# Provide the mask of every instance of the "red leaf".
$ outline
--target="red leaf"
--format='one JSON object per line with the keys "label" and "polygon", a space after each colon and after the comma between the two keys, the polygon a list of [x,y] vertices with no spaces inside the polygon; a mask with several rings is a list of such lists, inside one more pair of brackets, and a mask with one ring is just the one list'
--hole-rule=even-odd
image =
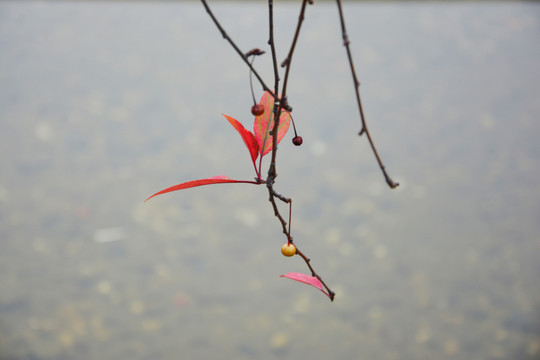
{"label": "red leaf", "polygon": [[256,160],[258,156],[259,151],[259,147],[257,142],[253,134],[249,131],[244,128],[242,124],[235,119],[227,115],[223,114],[229,122],[238,132],[241,136],[250,153],[254,165],[256,168]]}
{"label": "red leaf", "polygon": [[[274,98],[270,92],[266,91],[261,98],[260,103],[264,106],[265,110],[263,114],[255,117],[254,128],[254,135],[258,145],[261,156],[262,157],[273,149],[272,136],[268,133],[274,128],[274,114],[273,110],[274,106]],[[282,108],[277,135],[277,143],[279,143],[286,133],[290,125],[290,113]]]}
{"label": "red leaf", "polygon": [[281,275],[280,277],[284,277],[297,281],[310,285],[318,289],[326,295],[332,300],[332,299],[329,294],[325,291],[322,284],[319,279],[315,278],[317,277],[307,275],[302,273],[289,273],[285,275]]}
{"label": "red leaf", "polygon": [[152,195],[145,200],[146,201],[158,195],[179,190],[195,187],[214,184],[227,183],[241,183],[260,184],[254,181],[232,180],[225,176],[216,176],[214,177],[190,181],[175,185],[160,191]]}

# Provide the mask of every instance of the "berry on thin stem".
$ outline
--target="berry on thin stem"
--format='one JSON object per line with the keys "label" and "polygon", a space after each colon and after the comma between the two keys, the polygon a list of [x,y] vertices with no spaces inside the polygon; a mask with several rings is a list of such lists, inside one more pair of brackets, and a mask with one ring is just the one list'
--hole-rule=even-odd
{"label": "berry on thin stem", "polygon": [[295,125],[294,120],[291,114],[292,125],[293,123],[293,128],[295,135],[292,141],[295,146],[299,146],[302,145],[303,141],[302,137],[300,136],[298,136]]}
{"label": "berry on thin stem", "polygon": [[290,257],[296,254],[296,247],[291,243],[286,243],[281,247],[281,251],[284,256],[289,257]]}
{"label": "berry on thin stem", "polygon": [[264,105],[260,104],[255,104],[257,105],[253,105],[251,109],[251,113],[255,116],[259,116],[263,114],[264,114]]}
{"label": "berry on thin stem", "polygon": [[[254,94],[252,80],[252,71],[250,68],[250,77],[249,75],[250,81],[250,87],[254,105],[251,108],[251,113],[255,116],[259,116],[263,114],[265,110],[264,105],[260,104],[257,104]],[[255,57],[256,56],[254,56],[251,61],[252,66],[254,61]],[[256,53],[253,55],[259,55],[262,53]],[[261,51],[258,49],[251,50],[253,51],[256,50]]]}

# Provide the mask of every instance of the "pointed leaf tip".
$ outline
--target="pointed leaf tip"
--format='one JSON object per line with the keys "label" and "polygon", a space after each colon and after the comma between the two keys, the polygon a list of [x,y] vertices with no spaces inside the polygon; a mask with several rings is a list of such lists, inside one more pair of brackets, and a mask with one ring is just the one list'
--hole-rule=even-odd
{"label": "pointed leaf tip", "polygon": [[259,153],[259,147],[254,135],[249,131],[237,120],[230,116],[223,114],[223,115],[229,122],[237,131],[241,136],[244,142],[250,153],[252,160],[253,164],[256,165],[255,163]]}
{"label": "pointed leaf tip", "polygon": [[242,183],[259,184],[253,181],[237,180],[233,180],[225,176],[215,176],[209,178],[190,181],[175,185],[168,188],[162,190],[152,195],[145,200],[145,202],[154,197],[166,193],[176,191],[189,188],[201,186],[214,184],[229,183]]}
{"label": "pointed leaf tip", "polygon": [[300,282],[310,285],[318,289],[322,292],[332,300],[333,300],[331,296],[325,291],[323,286],[319,279],[315,278],[317,277],[307,275],[302,273],[289,273],[284,275],[280,275],[280,277],[284,277]]}

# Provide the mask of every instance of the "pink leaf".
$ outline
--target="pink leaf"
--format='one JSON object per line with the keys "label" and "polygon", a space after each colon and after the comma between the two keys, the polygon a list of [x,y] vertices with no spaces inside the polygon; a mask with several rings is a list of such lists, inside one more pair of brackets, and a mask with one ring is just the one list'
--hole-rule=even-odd
{"label": "pink leaf", "polygon": [[244,128],[242,124],[235,119],[227,115],[223,114],[229,122],[238,132],[241,136],[250,153],[254,165],[256,168],[256,160],[258,156],[259,151],[259,147],[257,142],[253,134],[249,131]]}
{"label": "pink leaf", "polygon": [[289,273],[285,275],[281,275],[280,277],[284,277],[297,281],[310,285],[318,289],[326,295],[332,300],[332,298],[324,289],[322,284],[319,279],[315,278],[317,277],[307,275],[302,273]]}
{"label": "pink leaf", "polygon": [[[273,147],[272,135],[270,133],[274,126],[274,114],[273,110],[274,106],[274,98],[270,92],[266,91],[261,98],[260,103],[263,105],[265,110],[263,114],[255,117],[254,126],[254,135],[258,145],[261,157],[271,151]],[[291,119],[290,114],[288,111],[282,109],[277,135],[277,143],[279,143],[289,129]]]}
{"label": "pink leaf", "polygon": [[216,176],[214,177],[190,181],[175,185],[160,191],[152,195],[145,200],[146,201],[158,195],[179,190],[195,187],[214,184],[227,183],[239,183],[260,184],[254,181],[232,180],[225,176]]}

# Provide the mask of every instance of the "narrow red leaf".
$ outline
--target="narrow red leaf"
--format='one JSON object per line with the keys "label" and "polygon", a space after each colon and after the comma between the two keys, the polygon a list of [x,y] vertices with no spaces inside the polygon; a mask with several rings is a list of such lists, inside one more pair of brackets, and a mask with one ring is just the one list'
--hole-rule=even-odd
{"label": "narrow red leaf", "polygon": [[254,181],[232,180],[225,176],[216,176],[214,177],[190,181],[175,185],[168,188],[162,190],[152,195],[145,200],[146,201],[158,195],[166,193],[180,190],[195,187],[214,184],[227,183],[241,183],[260,184]]}
{"label": "narrow red leaf", "polygon": [[310,285],[318,289],[331,299],[332,299],[329,294],[325,291],[321,282],[316,277],[307,275],[302,273],[289,273],[285,275],[280,275],[280,277],[284,277],[297,281]]}
{"label": "narrow red leaf", "polygon": [[[261,98],[260,103],[264,106],[265,110],[263,114],[255,117],[254,126],[254,135],[259,148],[259,151],[262,157],[273,149],[272,136],[269,132],[274,128],[274,114],[273,110],[274,106],[274,98],[270,92],[266,91]],[[277,135],[277,143],[279,143],[289,129],[291,119],[288,111],[282,109]]]}
{"label": "narrow red leaf", "polygon": [[250,131],[246,130],[240,122],[233,118],[227,115],[223,114],[229,122],[238,132],[241,136],[250,153],[254,165],[256,168],[256,160],[258,156],[259,151],[259,147],[257,142],[254,136]]}

